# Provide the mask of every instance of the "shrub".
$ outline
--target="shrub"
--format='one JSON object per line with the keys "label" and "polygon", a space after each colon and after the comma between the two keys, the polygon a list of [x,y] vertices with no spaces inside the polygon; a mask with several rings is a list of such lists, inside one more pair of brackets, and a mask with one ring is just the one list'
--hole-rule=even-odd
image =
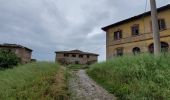
{"label": "shrub", "polygon": [[0,67],[1,69],[4,68],[2,69],[7,68],[12,68],[12,67],[17,65],[20,61],[19,57],[16,57],[18,56],[14,53],[8,50],[0,50]]}

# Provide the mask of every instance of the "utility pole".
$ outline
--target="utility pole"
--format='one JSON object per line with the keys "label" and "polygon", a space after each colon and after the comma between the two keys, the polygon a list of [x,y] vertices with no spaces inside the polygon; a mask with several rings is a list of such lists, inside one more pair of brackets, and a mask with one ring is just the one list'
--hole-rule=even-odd
{"label": "utility pole", "polygon": [[153,33],[154,48],[154,53],[155,55],[159,55],[161,53],[161,49],[160,36],[158,22],[157,12],[156,1],[154,0],[150,0],[151,10],[152,25]]}

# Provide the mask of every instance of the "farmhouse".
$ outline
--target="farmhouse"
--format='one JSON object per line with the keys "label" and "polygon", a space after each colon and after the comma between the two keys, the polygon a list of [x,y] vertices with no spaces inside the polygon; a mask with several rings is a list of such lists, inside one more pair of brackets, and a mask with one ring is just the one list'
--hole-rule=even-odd
{"label": "farmhouse", "polygon": [[55,52],[56,54],[56,62],[58,62],[62,64],[92,64],[97,62],[98,60],[98,56],[100,55],[96,54],[87,52],[85,52],[78,50],[73,50],[69,51],[59,51]]}
{"label": "farmhouse", "polygon": [[0,44],[0,49],[3,49],[8,50],[15,53],[21,60],[22,63],[27,63],[31,62],[31,60],[32,50],[26,47],[20,45],[14,44]]}
{"label": "farmhouse", "polygon": [[[109,59],[110,59],[117,56],[121,56],[125,54],[135,54],[139,53],[148,52],[153,53],[153,41],[151,16],[151,12],[150,11],[124,20],[107,26],[102,28],[106,33],[106,58]],[[161,44],[162,51],[166,52],[170,50],[169,48],[170,42],[170,4],[157,9],[158,10],[158,19],[159,28],[160,32]]]}

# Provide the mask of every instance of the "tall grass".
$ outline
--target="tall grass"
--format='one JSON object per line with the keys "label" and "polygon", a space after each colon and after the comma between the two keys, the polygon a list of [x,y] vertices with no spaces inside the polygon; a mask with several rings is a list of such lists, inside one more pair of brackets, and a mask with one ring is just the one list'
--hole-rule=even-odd
{"label": "tall grass", "polygon": [[94,79],[94,80],[116,96],[121,100],[170,100],[170,54],[164,54],[160,56],[156,57],[152,55],[148,54],[143,54],[143,55],[119,57],[106,62],[101,63],[92,65],[90,69],[87,71],[88,75]]}
{"label": "tall grass", "polygon": [[40,63],[35,63],[24,65],[19,66],[14,68],[15,69],[9,69],[4,71],[0,71],[0,100],[61,100],[59,99],[64,100],[62,99],[66,96],[65,87],[66,89],[65,84],[64,82],[65,80],[64,72],[57,64],[53,63],[42,62]]}

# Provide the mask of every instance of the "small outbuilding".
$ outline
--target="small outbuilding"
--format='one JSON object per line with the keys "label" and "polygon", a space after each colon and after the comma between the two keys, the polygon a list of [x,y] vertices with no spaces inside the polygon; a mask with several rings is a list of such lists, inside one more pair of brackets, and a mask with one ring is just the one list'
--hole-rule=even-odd
{"label": "small outbuilding", "polygon": [[31,61],[31,59],[32,51],[34,51],[26,47],[16,44],[0,44],[0,49],[9,50],[9,51],[14,53],[21,59],[21,63],[30,63]]}

